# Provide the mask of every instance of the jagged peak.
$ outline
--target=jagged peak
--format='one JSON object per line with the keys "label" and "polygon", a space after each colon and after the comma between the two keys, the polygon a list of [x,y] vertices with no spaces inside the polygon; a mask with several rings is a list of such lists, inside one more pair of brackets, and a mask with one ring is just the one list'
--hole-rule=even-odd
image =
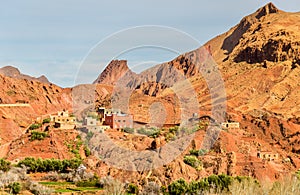
{"label": "jagged peak", "polygon": [[258,19],[259,19],[264,16],[274,13],[278,13],[280,10],[271,2],[262,7],[258,9],[255,13],[255,17]]}
{"label": "jagged peak", "polygon": [[95,84],[98,83],[113,85],[125,74],[129,72],[130,74],[131,72],[127,64],[127,60],[112,60],[98,77],[93,83]]}

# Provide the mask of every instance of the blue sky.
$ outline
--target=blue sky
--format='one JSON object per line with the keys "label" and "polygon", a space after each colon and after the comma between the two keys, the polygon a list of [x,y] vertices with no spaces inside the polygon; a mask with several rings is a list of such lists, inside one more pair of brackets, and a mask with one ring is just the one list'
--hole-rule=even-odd
{"label": "blue sky", "polygon": [[[240,21],[242,17],[255,11],[270,1],[258,0],[250,0],[242,1],[238,0],[216,1],[188,0],[184,1],[168,0],[160,1],[156,0],[148,1],[144,0],[120,1],[113,0],[109,1],[89,0],[84,1],[68,0],[55,0],[49,1],[27,0],[21,1],[14,0],[10,1],[1,1],[0,12],[0,66],[12,65],[20,69],[23,73],[35,76],[46,75],[50,81],[64,87],[73,86],[76,82],[76,78],[89,54],[96,45],[101,43],[119,33],[136,26],[151,25],[165,26],[188,36],[181,40],[175,38],[171,36],[157,36],[152,33],[150,37],[145,35],[145,40],[158,38],[161,42],[168,41],[167,46],[175,47],[176,50],[165,48],[148,47],[135,49],[112,56],[108,56],[105,52],[93,54],[100,58],[92,61],[84,82],[92,82],[104,68],[106,61],[101,61],[101,57],[106,56],[106,60],[112,57],[117,58],[128,59],[129,66],[137,71],[154,64],[170,60],[177,56],[179,52],[184,52],[194,49],[219,34],[225,32]],[[272,1],[280,10],[291,11],[300,11],[299,0]],[[124,41],[116,39],[114,43],[109,45],[112,50],[118,47]],[[129,39],[135,39],[135,35],[131,35]]]}

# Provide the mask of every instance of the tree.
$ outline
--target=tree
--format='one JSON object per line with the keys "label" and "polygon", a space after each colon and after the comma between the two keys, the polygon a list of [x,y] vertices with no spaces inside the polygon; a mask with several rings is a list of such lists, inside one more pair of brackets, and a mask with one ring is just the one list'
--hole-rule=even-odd
{"label": "tree", "polygon": [[168,190],[170,195],[180,195],[184,194],[188,191],[188,187],[189,187],[187,182],[183,179],[182,178],[173,182],[168,186]]}
{"label": "tree", "polygon": [[18,194],[21,190],[21,186],[19,182],[15,182],[13,183],[8,186],[10,189],[10,193],[14,194]]}
{"label": "tree", "polygon": [[5,160],[1,158],[0,159],[0,170],[5,172],[9,170],[10,168],[11,163],[10,162]]}

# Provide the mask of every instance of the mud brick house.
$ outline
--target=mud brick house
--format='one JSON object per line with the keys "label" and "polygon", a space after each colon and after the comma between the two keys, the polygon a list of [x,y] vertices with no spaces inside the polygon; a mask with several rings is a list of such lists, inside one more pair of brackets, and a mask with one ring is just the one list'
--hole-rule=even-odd
{"label": "mud brick house", "polygon": [[85,129],[87,130],[86,133],[89,131],[95,132],[99,132],[103,133],[106,130],[110,128],[110,126],[106,125],[102,125],[101,121],[99,121],[95,118],[91,117],[85,117],[82,124]]}
{"label": "mud brick house", "polygon": [[263,159],[271,161],[274,161],[278,159],[279,157],[279,155],[277,154],[272,153],[272,152],[265,151],[261,151],[257,153],[257,157]]}
{"label": "mud brick house", "polygon": [[96,118],[90,117],[85,117],[83,120],[83,125],[86,126],[93,126],[97,125],[98,122]]}
{"label": "mud brick house", "polygon": [[111,114],[106,114],[105,117],[105,124],[110,126],[111,128],[116,129],[121,129],[127,127],[132,128],[133,126],[133,117],[132,115],[117,113],[118,114],[113,113]]}
{"label": "mud brick house", "polygon": [[240,127],[238,122],[223,122],[225,123],[221,123],[221,128],[224,129],[228,130],[229,129],[239,129]]}
{"label": "mud brick house", "polygon": [[50,115],[51,122],[53,122],[55,128],[66,129],[74,129],[75,127],[76,118],[72,116],[70,116],[68,111],[61,111],[56,114],[58,115]]}

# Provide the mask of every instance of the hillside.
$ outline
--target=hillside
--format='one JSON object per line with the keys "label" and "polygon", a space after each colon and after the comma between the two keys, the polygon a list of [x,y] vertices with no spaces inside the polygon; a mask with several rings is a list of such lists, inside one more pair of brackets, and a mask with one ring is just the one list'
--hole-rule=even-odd
{"label": "hillside", "polygon": [[[201,108],[198,112],[200,116],[211,115],[211,108],[224,100],[223,94],[219,93],[212,97],[207,80],[210,74],[202,73],[210,71],[204,66],[210,63],[218,66],[225,86],[227,111],[225,119],[239,122],[241,126],[239,132],[222,133],[219,142],[224,151],[233,151],[236,156],[236,161],[234,174],[250,175],[262,179],[266,176],[273,180],[287,172],[299,169],[299,156],[300,102],[299,85],[300,65],[298,52],[300,38],[297,30],[300,25],[300,14],[284,12],[276,8],[273,4],[269,3],[252,14],[243,18],[239,23],[228,31],[207,42],[204,47],[184,54],[169,62],[158,65],[132,77],[121,76],[116,86],[120,88],[117,92],[124,95],[117,96],[129,101],[130,112],[134,114],[136,120],[147,122],[151,121],[149,110],[154,102],[160,102],[166,110],[167,116],[165,123],[175,123],[181,120],[179,102],[182,101],[173,97],[180,92],[174,90],[176,84],[186,81],[190,82],[197,95],[198,102]],[[256,155],[258,151],[266,151],[280,155],[280,160],[275,163],[268,163],[263,165]],[[214,62],[209,62],[210,57],[205,57],[208,53],[212,55]],[[246,147],[250,152],[240,151],[241,147]],[[223,163],[225,156],[217,155]],[[230,171],[226,167],[224,170],[216,173]],[[127,104],[120,99],[120,105]],[[189,93],[181,99],[190,97]],[[274,171],[266,171],[266,166],[271,166],[267,169]],[[127,92],[130,96],[123,98]],[[187,113],[191,117],[193,112]]]}
{"label": "hillside", "polygon": [[[159,64],[139,74],[134,73],[129,69],[125,60],[113,60],[92,84],[86,84],[64,89],[50,83],[45,83],[24,76],[14,68],[4,69],[6,76],[0,75],[0,98],[2,104],[13,104],[17,102],[28,102],[30,107],[0,107],[0,136],[1,140],[0,157],[7,157],[11,160],[22,158],[26,155],[47,158],[72,158],[63,140],[73,139],[78,132],[72,129],[69,133],[51,131],[50,136],[42,141],[30,142],[25,130],[38,116],[50,114],[65,109],[72,111],[81,119],[82,113],[100,106],[120,108],[124,111],[133,114],[135,122],[146,123],[155,123],[173,125],[186,122],[195,114],[207,120],[211,118],[217,122],[234,121],[239,122],[241,128],[221,132],[217,138],[209,130],[202,128],[194,136],[186,149],[174,147],[181,152],[176,159],[156,169],[140,171],[135,162],[148,160],[141,158],[131,160],[125,153],[118,153],[104,135],[108,135],[112,141],[125,148],[136,151],[159,151],[159,157],[163,156],[172,159],[173,153],[163,147],[167,142],[167,133],[155,138],[110,130],[103,134],[95,134],[90,141],[95,153],[110,149],[104,156],[115,159],[137,171],[127,171],[111,167],[103,160],[92,157],[85,162],[89,167],[101,176],[109,175],[122,180],[142,184],[151,181],[164,185],[181,178],[191,181],[214,174],[220,174],[252,176],[261,180],[268,179],[273,181],[300,168],[300,89],[298,80],[300,75],[300,35],[298,31],[300,24],[300,13],[289,13],[280,10],[270,3],[243,19],[227,32],[214,38],[198,49],[181,55],[169,62]],[[205,155],[199,157],[203,166],[202,170],[197,170],[183,162],[185,155],[189,154],[190,149],[203,149],[203,143],[206,138],[212,138],[212,146]],[[262,151],[278,155],[278,159],[274,161],[262,160],[257,153]]]}

